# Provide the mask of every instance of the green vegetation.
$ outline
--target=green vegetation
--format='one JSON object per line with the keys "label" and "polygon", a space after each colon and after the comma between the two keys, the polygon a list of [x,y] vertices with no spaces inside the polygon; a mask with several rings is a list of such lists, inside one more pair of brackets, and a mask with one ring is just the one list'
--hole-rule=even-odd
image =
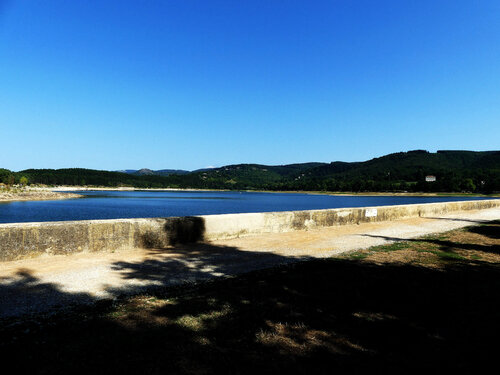
{"label": "green vegetation", "polygon": [[168,187],[169,184],[165,177],[154,175],[141,176],[118,172],[104,171],[76,168],[69,169],[29,169],[15,174],[16,178],[22,175],[27,177],[31,183],[50,185],[85,185],[110,187],[131,186],[142,188],[155,188]]}
{"label": "green vegetation", "polygon": [[6,169],[0,169],[0,183],[2,183],[6,185],[13,185],[15,182],[15,174],[12,172]]}
{"label": "green vegetation", "polygon": [[25,186],[28,184],[28,180],[27,177],[23,176],[21,178],[20,176],[19,183],[20,185]]}
{"label": "green vegetation", "polygon": [[[0,181],[8,184],[14,180],[19,183],[21,176],[26,176],[30,182],[51,185],[84,185],[113,187],[128,186],[143,188],[187,188],[210,189],[294,191],[367,192],[432,192],[483,193],[487,194],[500,191],[500,151],[481,152],[463,151],[440,151],[433,153],[421,150],[391,154],[364,162],[303,163],[278,166],[270,166],[255,164],[230,165],[219,168],[200,170],[191,172],[170,170],[156,171],[143,170],[126,173],[83,169],[30,169],[16,173],[4,169],[0,171]],[[436,176],[436,181],[432,182],[425,181],[428,175]]]}
{"label": "green vegetation", "polygon": [[[360,163],[348,163],[336,162],[309,170],[299,181],[294,181],[293,185],[299,190],[352,191],[400,191],[423,192],[491,192],[500,190],[500,152],[439,151],[435,153],[417,150],[392,154]],[[426,182],[424,178],[428,175],[436,176],[436,182]]]}

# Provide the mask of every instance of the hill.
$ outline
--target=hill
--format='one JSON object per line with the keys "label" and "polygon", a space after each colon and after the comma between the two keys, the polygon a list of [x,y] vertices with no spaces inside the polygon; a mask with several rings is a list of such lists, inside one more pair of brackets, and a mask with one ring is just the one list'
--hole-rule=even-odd
{"label": "hill", "polygon": [[190,171],[184,170],[171,169],[153,170],[145,168],[138,170],[131,170],[131,169],[116,171],[118,172],[141,176],[142,175],[152,175],[167,176],[173,174],[185,174],[190,173]]}
{"label": "hill", "polygon": [[[32,183],[55,185],[130,186],[142,188],[188,188],[248,190],[359,191],[461,192],[493,192],[500,191],[500,151],[489,151],[481,152],[452,150],[433,153],[423,150],[416,150],[407,152],[399,152],[362,162],[303,163],[273,166],[257,164],[243,164],[229,165],[218,168],[204,169],[191,172],[169,169],[155,171],[147,169],[114,172],[75,168],[69,169],[30,169],[19,172],[12,172],[4,169],[0,169],[0,181],[6,183],[17,181],[24,175]],[[436,182],[425,182],[428,175],[436,176]]]}
{"label": "hill", "polygon": [[[359,163],[348,163],[336,162],[309,170],[300,183],[293,184],[301,189],[308,187],[337,191],[388,191],[398,190],[429,191],[491,191],[500,189],[499,181],[500,173],[500,151],[483,152],[463,151],[440,151],[433,153],[422,150],[394,153]],[[436,176],[436,183],[426,183],[424,177],[428,175]]]}
{"label": "hill", "polygon": [[111,187],[128,186],[143,188],[148,188],[155,187],[159,188],[167,186],[164,176],[152,175],[140,175],[118,172],[76,168],[71,168],[67,169],[29,169],[14,173],[17,181],[22,176],[26,176],[31,183],[36,183],[50,185],[75,185],[86,186],[84,185]]}

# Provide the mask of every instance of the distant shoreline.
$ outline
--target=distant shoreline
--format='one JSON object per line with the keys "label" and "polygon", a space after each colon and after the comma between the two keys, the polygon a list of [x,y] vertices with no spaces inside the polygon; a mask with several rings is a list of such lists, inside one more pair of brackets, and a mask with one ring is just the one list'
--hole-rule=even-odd
{"label": "distant shoreline", "polygon": [[[266,193],[284,193],[307,194],[341,196],[403,196],[428,197],[451,196],[463,196],[492,197],[498,197],[500,194],[492,194],[488,195],[484,194],[464,193],[439,193],[431,192],[427,193],[399,192],[338,192],[312,191],[281,191],[259,190],[241,190],[239,191]],[[31,189],[48,190],[53,192],[80,191],[198,191],[202,192],[215,191],[235,191],[237,190],[221,189],[208,189],[186,188],[148,188],[120,187],[116,188],[108,187],[71,186],[70,186],[55,186],[57,187],[43,188],[33,188]]]}
{"label": "distant shoreline", "polygon": [[74,199],[83,197],[82,195],[78,194],[62,192],[57,192],[45,189],[46,190],[38,189],[29,189],[17,191],[16,190],[6,191],[0,191],[0,203],[6,203],[20,201],[32,201],[55,200]]}

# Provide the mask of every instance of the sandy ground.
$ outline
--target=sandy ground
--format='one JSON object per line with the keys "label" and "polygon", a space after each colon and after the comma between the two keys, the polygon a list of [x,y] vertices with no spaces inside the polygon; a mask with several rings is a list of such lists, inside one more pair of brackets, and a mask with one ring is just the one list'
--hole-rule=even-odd
{"label": "sandy ground", "polygon": [[0,263],[0,317],[9,317],[33,313],[54,311],[74,304],[91,303],[102,298],[116,298],[123,295],[145,292],[154,288],[204,280],[216,277],[226,276],[312,258],[327,257],[346,252],[455,229],[487,221],[500,219],[500,208],[470,211],[435,217],[420,218],[387,222],[333,227],[314,230],[262,235],[161,249],[125,250],[112,253],[85,253],[63,256],[47,256],[39,258]]}
{"label": "sandy ground", "polygon": [[82,197],[82,195],[71,193],[62,192],[58,192],[41,189],[31,189],[27,188],[27,189],[16,191],[15,190],[9,191],[4,190],[0,191],[0,202],[24,201],[45,200],[54,200],[69,199],[78,198]]}

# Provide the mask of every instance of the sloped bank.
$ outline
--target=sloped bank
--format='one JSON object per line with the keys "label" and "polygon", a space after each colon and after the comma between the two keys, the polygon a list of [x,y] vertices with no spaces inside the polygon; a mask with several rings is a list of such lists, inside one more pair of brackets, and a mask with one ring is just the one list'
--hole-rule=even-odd
{"label": "sloped bank", "polygon": [[73,199],[83,197],[79,194],[58,192],[41,190],[36,190],[32,189],[28,190],[10,190],[0,189],[0,202],[28,201],[53,200]]}
{"label": "sloped bank", "polygon": [[88,252],[111,251],[127,248],[165,248],[174,244],[223,239],[266,233],[275,233],[369,222],[389,221],[417,217],[432,217],[457,211],[476,210],[500,207],[500,200],[481,200],[477,201],[448,202],[405,205],[281,212],[232,214],[146,219],[121,219],[57,222],[0,224],[0,262],[34,257],[45,254],[69,254],[79,252]]}

